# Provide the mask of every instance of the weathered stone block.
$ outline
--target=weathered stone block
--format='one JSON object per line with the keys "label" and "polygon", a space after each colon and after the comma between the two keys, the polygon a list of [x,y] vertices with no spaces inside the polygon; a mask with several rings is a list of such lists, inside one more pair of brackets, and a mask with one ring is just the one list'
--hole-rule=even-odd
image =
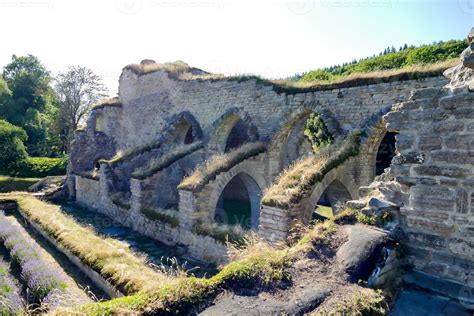
{"label": "weathered stone block", "polygon": [[[464,128],[464,122],[457,120],[447,120],[449,121],[435,122],[433,123],[432,128],[433,132],[436,133],[453,132],[462,131]],[[438,135],[438,137],[444,135]]]}
{"label": "weathered stone block", "polygon": [[418,143],[418,148],[421,150],[425,150],[429,151],[439,149],[443,148],[442,147],[442,139],[438,136],[421,136]]}
{"label": "weathered stone block", "polygon": [[424,163],[425,157],[424,153],[414,152],[409,152],[407,153],[401,153],[396,156],[392,159],[392,165],[415,164],[420,164]]}
{"label": "weathered stone block", "polygon": [[470,171],[466,168],[454,166],[443,166],[430,164],[430,165],[425,164],[425,165],[414,166],[414,170],[417,174],[427,176],[439,176],[452,177],[456,178],[463,177],[469,174]]}

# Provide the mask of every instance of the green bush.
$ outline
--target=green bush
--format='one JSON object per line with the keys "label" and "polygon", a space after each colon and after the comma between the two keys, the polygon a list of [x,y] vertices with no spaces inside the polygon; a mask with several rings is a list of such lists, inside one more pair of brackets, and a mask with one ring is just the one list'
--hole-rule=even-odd
{"label": "green bush", "polygon": [[25,131],[21,128],[14,125],[4,120],[0,120],[0,161],[1,169],[7,170],[17,168],[22,165],[28,156],[24,143],[27,139],[27,135]]}
{"label": "green bush", "polygon": [[319,148],[324,147],[332,143],[333,139],[332,135],[329,132],[324,122],[317,113],[312,113],[306,122],[304,131],[304,135],[308,137],[312,145],[313,151],[317,151]]}
{"label": "green bush", "polygon": [[67,166],[67,157],[61,158],[35,157],[29,157],[21,161],[23,162],[14,168],[11,168],[1,171],[1,173],[12,176],[21,177],[41,177],[52,176],[65,175]]}

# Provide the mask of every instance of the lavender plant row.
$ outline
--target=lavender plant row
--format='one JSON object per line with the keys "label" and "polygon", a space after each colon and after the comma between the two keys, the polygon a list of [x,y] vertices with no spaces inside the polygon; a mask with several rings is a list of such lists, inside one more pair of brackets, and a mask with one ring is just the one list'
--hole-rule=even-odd
{"label": "lavender plant row", "polygon": [[10,276],[8,272],[8,267],[6,263],[0,260],[0,315],[19,315],[24,314],[25,308],[25,303],[20,294],[19,286],[16,283]]}
{"label": "lavender plant row", "polygon": [[12,259],[20,265],[22,277],[25,281],[27,286],[35,301],[50,310],[59,306],[70,305],[71,299],[71,294],[67,290],[68,285],[63,272],[53,266],[41,256],[41,248],[35,243],[33,243],[24,237],[25,233],[22,228],[11,223],[4,215],[0,213],[0,240],[9,251]]}

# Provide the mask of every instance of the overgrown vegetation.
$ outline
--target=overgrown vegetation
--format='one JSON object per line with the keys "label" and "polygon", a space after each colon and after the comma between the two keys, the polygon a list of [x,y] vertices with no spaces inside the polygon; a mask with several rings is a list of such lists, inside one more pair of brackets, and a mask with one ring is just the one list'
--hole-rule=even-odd
{"label": "overgrown vegetation", "polygon": [[192,68],[174,63],[137,65],[137,64],[126,66],[139,75],[157,71],[167,71],[171,78],[179,80],[216,81],[222,80],[243,82],[254,80],[258,85],[271,86],[275,92],[291,94],[358,86],[383,82],[398,81],[413,79],[418,79],[442,75],[445,70],[459,63],[458,57],[467,45],[467,41],[449,41],[449,42],[417,47],[405,47],[399,52],[386,51],[383,55],[371,57],[338,66],[334,66],[316,70],[302,75],[297,75],[291,79],[268,79],[253,75],[243,75],[227,76],[220,74],[206,73],[198,69]]}
{"label": "overgrown vegetation", "polygon": [[241,242],[248,231],[244,230],[239,224],[231,225],[220,223],[204,221],[198,221],[193,227],[192,231],[199,235],[208,236],[213,238],[223,243],[227,243],[228,242],[232,243]]}
{"label": "overgrown vegetation", "polygon": [[312,147],[313,151],[316,152],[321,148],[330,145],[333,141],[333,137],[329,132],[324,122],[317,113],[311,113],[306,122],[304,130],[304,135],[310,140]]}
{"label": "overgrown vegetation", "polygon": [[130,197],[129,196],[125,196],[125,194],[121,192],[113,192],[109,190],[109,192],[108,194],[113,204],[124,209],[125,209],[129,210],[131,207]]}
{"label": "overgrown vegetation", "polygon": [[28,195],[16,193],[18,194],[4,194],[0,196],[0,200],[16,200],[22,212],[31,220],[40,226],[63,247],[70,251],[85,263],[114,284],[122,291],[127,294],[132,294],[141,291],[155,291],[161,288],[162,284],[170,281],[168,276],[158,271],[153,270],[147,263],[145,258],[134,253],[124,244],[111,238],[103,238],[90,228],[79,225],[73,218],[64,214],[58,206],[46,203]]}
{"label": "overgrown vegetation", "polygon": [[22,128],[15,126],[4,120],[0,119],[0,145],[2,149],[0,152],[0,174],[21,177],[43,177],[49,175],[62,175],[66,173],[66,168],[67,158],[30,157],[24,144],[27,141],[28,137],[26,133]]}
{"label": "overgrown vegetation", "polygon": [[375,56],[348,63],[341,65],[328,67],[312,71],[302,76],[300,80],[304,82],[333,82],[351,75],[406,68],[421,65],[433,64],[443,62],[458,57],[468,45],[467,40],[451,40],[451,41],[419,46],[419,47],[409,46],[401,47],[398,51],[393,47],[386,50],[378,56]]}
{"label": "overgrown vegetation", "polygon": [[156,159],[152,159],[144,166],[135,170],[132,174],[132,177],[141,180],[151,176],[165,168],[166,168],[178,160],[194,152],[199,149],[203,148],[204,145],[202,141],[198,141],[191,144],[177,146]]}
{"label": "overgrown vegetation", "polygon": [[262,203],[266,205],[280,207],[284,209],[288,209],[293,205],[298,203],[299,199],[309,192],[315,183],[322,180],[328,172],[345,162],[349,157],[357,155],[359,147],[360,137],[360,132],[355,132],[344,140],[337,142],[318,151],[317,154],[306,157],[298,161],[281,173],[277,180],[266,190],[262,199]]}
{"label": "overgrown vegetation", "polygon": [[[180,314],[202,303],[207,299],[215,297],[219,292],[237,287],[242,288],[257,288],[274,287],[286,281],[291,280],[290,268],[298,256],[309,252],[315,247],[327,243],[329,239],[337,230],[339,224],[353,223],[357,222],[357,214],[361,211],[346,209],[333,218],[323,223],[317,223],[312,227],[304,229],[297,237],[290,247],[279,245],[271,245],[252,234],[247,234],[238,244],[230,244],[229,256],[232,261],[221,269],[219,273],[208,279],[192,277],[178,277],[173,283],[167,282],[156,292],[141,293],[111,300],[106,302],[93,303],[76,308],[76,312],[85,312],[92,315],[107,315],[118,313],[148,312],[161,315]],[[343,304],[338,305],[337,310],[360,311],[368,313],[378,312],[383,305],[381,293],[358,287],[357,295]]]}
{"label": "overgrown vegetation", "polygon": [[181,183],[177,186],[179,190],[199,191],[202,188],[219,173],[227,171],[240,162],[244,160],[257,155],[265,151],[265,145],[259,141],[254,143],[247,143],[225,154],[217,154],[211,157],[202,164],[197,167],[191,175],[183,179]]}
{"label": "overgrown vegetation", "polygon": [[100,160],[100,163],[106,163],[112,168],[116,166],[121,163],[128,162],[129,162],[136,157],[140,155],[161,147],[163,143],[159,140],[157,140],[146,145],[138,148],[135,148],[129,151],[123,152],[119,151],[116,155],[109,160]]}
{"label": "overgrown vegetation", "polygon": [[124,68],[132,71],[138,75],[143,75],[159,71],[164,71],[168,73],[173,77],[177,77],[184,74],[193,75],[204,75],[208,73],[200,69],[191,67],[187,64],[181,61],[170,62],[162,63],[157,63],[153,61],[149,60],[143,62],[139,64],[132,64],[128,65]]}
{"label": "overgrown vegetation", "polygon": [[163,209],[159,209],[143,208],[139,211],[148,218],[152,220],[155,220],[163,223],[168,224],[172,227],[178,227],[179,223],[178,212],[175,210]]}

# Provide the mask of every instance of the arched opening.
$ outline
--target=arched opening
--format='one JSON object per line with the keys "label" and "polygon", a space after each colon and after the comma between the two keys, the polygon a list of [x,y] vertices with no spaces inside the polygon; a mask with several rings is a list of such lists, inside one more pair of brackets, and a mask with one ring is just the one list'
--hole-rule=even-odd
{"label": "arched opening", "polygon": [[236,148],[249,141],[249,137],[248,128],[246,124],[239,118],[230,131],[226,141],[225,148],[224,152],[228,152]]}
{"label": "arched opening", "polygon": [[194,132],[192,125],[185,119],[181,119],[174,127],[170,134],[170,143],[177,144],[190,144],[195,141]]}
{"label": "arched opening", "polygon": [[102,132],[104,128],[103,119],[103,114],[100,113],[96,115],[95,120],[95,125],[94,130],[97,132]]}
{"label": "arched opening", "polygon": [[190,144],[194,142],[194,138],[192,125],[191,127],[190,125],[186,133],[184,140],[184,144]]}
{"label": "arched opening", "polygon": [[244,228],[257,230],[258,226],[260,209],[261,189],[252,177],[251,177],[245,173],[239,173],[226,185],[219,198],[216,207],[214,219],[218,222],[233,225],[239,225]]}
{"label": "arched opening", "polygon": [[352,199],[350,193],[343,183],[336,179],[330,183],[321,195],[319,199],[312,215],[312,219],[328,218],[334,216],[336,209],[337,205],[342,204]]}
{"label": "arched opening", "polygon": [[375,163],[375,172],[376,176],[381,175],[386,168],[390,167],[392,159],[396,154],[396,135],[399,133],[393,132],[387,132],[381,141],[377,151]]}

